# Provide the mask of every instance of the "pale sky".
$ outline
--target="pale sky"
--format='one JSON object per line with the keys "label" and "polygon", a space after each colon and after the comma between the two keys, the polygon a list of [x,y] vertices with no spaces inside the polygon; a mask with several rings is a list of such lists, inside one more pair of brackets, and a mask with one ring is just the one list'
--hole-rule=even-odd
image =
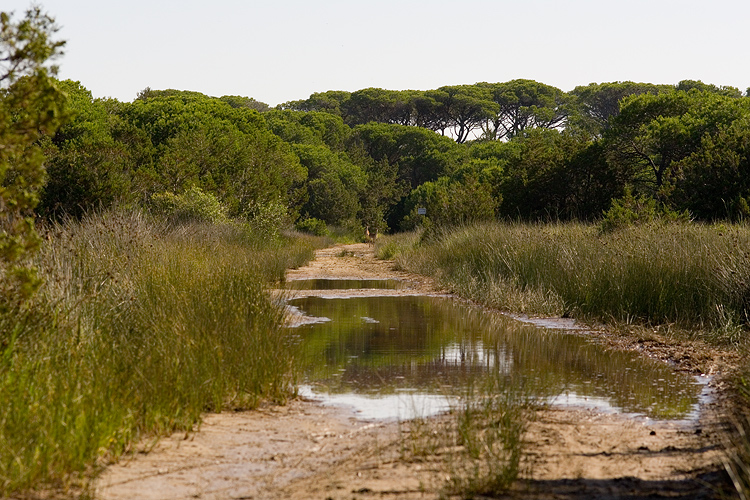
{"label": "pale sky", "polygon": [[[275,0],[259,1],[221,0],[199,1],[131,0],[46,0],[38,2],[61,26],[58,37],[67,41],[64,55],[59,61],[61,78],[78,80],[97,97],[113,97],[130,103],[144,87],[198,91],[211,96],[242,95],[273,105],[329,90],[354,90],[370,87],[429,90],[445,85],[501,82],[519,78],[533,79],[568,91],[591,82],[632,81],[671,84],[687,79],[737,87],[744,92],[750,85],[750,0],[465,0],[461,1],[427,0]],[[0,11],[15,11],[17,20],[32,3],[26,0],[0,0]]]}

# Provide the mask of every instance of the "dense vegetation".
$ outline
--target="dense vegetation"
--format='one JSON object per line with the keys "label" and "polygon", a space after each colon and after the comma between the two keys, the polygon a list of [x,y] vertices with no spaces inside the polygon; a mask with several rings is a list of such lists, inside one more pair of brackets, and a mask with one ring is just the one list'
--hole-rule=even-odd
{"label": "dense vegetation", "polygon": [[80,479],[132,447],[141,438],[194,427],[203,412],[234,408],[252,408],[262,400],[282,402],[294,393],[296,354],[287,330],[282,328],[283,312],[266,292],[266,283],[280,279],[286,269],[312,257],[312,245],[303,241],[266,241],[245,225],[191,222],[175,225],[155,221],[143,214],[110,212],[46,227],[44,237],[50,237],[34,261],[44,282],[35,296],[0,319],[3,346],[0,355],[0,494],[46,484],[76,485]]}
{"label": "dense vegetation", "polygon": [[[685,213],[698,220],[739,219],[750,216],[750,99],[734,89],[684,81],[674,86],[619,82],[578,87],[569,93],[526,79],[499,84],[475,84],[421,92],[368,89],[355,92],[328,92],[260,112],[257,100],[227,96],[216,99],[196,92],[144,89],[132,103],[96,98],[77,81],[55,82],[71,117],[53,134],[48,134],[36,142],[46,155],[47,178],[37,211],[43,217],[75,215],[111,206],[150,206],[155,196],[197,188],[216,197],[231,217],[249,218],[267,209],[289,216],[291,221],[315,219],[337,226],[399,230],[426,224],[441,225],[502,218],[529,220],[595,220],[627,193],[653,201],[660,212]],[[416,207],[426,208],[426,218],[417,214]]]}
{"label": "dense vegetation", "polygon": [[[627,193],[654,202],[659,212],[684,213],[698,220],[739,219],[750,216],[750,100],[737,90],[685,81],[673,86],[615,82],[578,87],[569,93],[533,81],[518,80],[501,84],[476,84],[422,92],[367,89],[351,93],[329,92],[258,113],[258,101],[233,97],[212,98],[195,92],[145,90],[131,103],[95,98],[77,81],[56,82],[72,117],[60,129],[37,142],[45,152],[47,177],[37,212],[44,217],[74,215],[114,205],[149,206],[155,196],[198,188],[215,196],[232,217],[250,217],[270,207],[300,222],[314,218],[331,225],[398,230],[425,224],[441,225],[501,218],[529,220],[595,220]],[[416,207],[426,207],[426,218],[417,214]]]}
{"label": "dense vegetation", "polygon": [[[2,13],[0,69],[0,394],[0,497],[33,488],[80,487],[100,467],[133,447],[142,438],[194,427],[203,411],[255,407],[261,400],[283,401],[295,392],[295,342],[282,326],[283,310],[266,289],[283,278],[286,268],[298,266],[312,257],[313,239],[281,233],[286,216],[285,201],[303,171],[283,143],[265,130],[261,119],[224,109],[216,117],[210,103],[195,103],[194,113],[223,128],[219,137],[185,123],[197,124],[188,113],[171,115],[159,107],[130,108],[132,121],[155,112],[152,131],[170,130],[175,142],[203,139],[218,147],[183,171],[180,147],[164,147],[162,170],[140,161],[159,149],[136,127],[97,104],[77,83],[54,81],[50,60],[59,49],[52,20],[35,8],[18,22]],[[250,175],[247,169],[253,163],[269,175]],[[247,182],[238,182],[233,176],[245,174]],[[163,106],[185,107],[175,100]],[[155,188],[137,192],[151,182]]]}
{"label": "dense vegetation", "polygon": [[[65,43],[55,40],[55,21],[34,7],[21,19],[0,13],[0,401],[0,494],[85,471],[103,457],[120,454],[139,435],[192,426],[202,410],[253,405],[263,398],[285,399],[293,379],[292,353],[278,327],[281,316],[263,288],[311,255],[312,243],[281,233],[291,225],[322,236],[334,225],[354,234],[425,228],[425,241],[442,248],[420,264],[422,270],[450,276],[464,293],[499,306],[521,309],[530,301],[550,311],[705,326],[733,344],[748,323],[747,233],[735,226],[634,232],[628,226],[651,221],[740,221],[750,216],[750,97],[739,90],[686,80],[673,85],[627,82],[588,84],[568,92],[531,80],[451,86],[422,91],[374,89],[323,92],[272,108],[247,96],[212,97],[193,91],[144,89],[132,102],[94,98],[81,82],[57,80],[54,63]],[[551,221],[577,221],[568,227],[512,226],[508,221]],[[443,234],[445,228],[500,220],[504,225]],[[248,359],[247,352],[267,352],[264,359]]]}

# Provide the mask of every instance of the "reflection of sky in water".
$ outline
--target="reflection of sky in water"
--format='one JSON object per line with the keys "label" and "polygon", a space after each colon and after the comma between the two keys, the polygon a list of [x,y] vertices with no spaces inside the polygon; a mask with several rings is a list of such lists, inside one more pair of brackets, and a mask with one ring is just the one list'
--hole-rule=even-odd
{"label": "reflection of sky in water", "polygon": [[301,396],[319,401],[326,405],[338,406],[351,408],[357,417],[364,419],[392,419],[403,420],[433,416],[451,409],[451,397],[407,391],[401,391],[396,394],[384,396],[367,396],[354,393],[338,394],[317,393],[308,385],[303,385],[298,389]]}
{"label": "reflection of sky in water", "polygon": [[[612,406],[610,398],[594,396],[580,395],[573,392],[567,391],[549,398],[548,402],[553,405],[593,409],[607,413],[625,413],[621,407]],[[701,389],[698,400],[705,403],[710,397],[710,389],[708,385],[711,377],[703,376],[695,376],[694,381]],[[698,404],[697,402],[691,406],[690,411],[682,415],[677,420],[687,422],[697,420],[699,416],[698,411]],[[647,412],[637,412],[632,414],[639,416]],[[632,395],[629,399],[636,399]]]}
{"label": "reflection of sky in water", "polygon": [[604,410],[643,415],[651,418],[679,420],[694,418],[703,385],[687,375],[676,372],[666,364],[627,352],[609,351],[582,336],[524,323],[444,297],[401,296],[397,297],[362,297],[339,299],[309,297],[291,300],[290,304],[308,316],[331,319],[325,323],[300,325],[296,332],[302,340],[309,394],[360,408],[362,418],[375,418],[375,413],[406,419],[408,405],[429,413],[445,410],[446,396],[458,394],[468,381],[492,375],[538,392],[530,397],[573,406],[597,407]]}
{"label": "reflection of sky in water", "polygon": [[[323,392],[316,392],[311,385],[300,385],[299,390],[300,396],[318,401],[325,405],[344,407],[350,408],[359,419],[389,419],[404,420],[434,416],[447,411],[459,403],[457,398],[443,395],[431,394],[415,391],[400,391],[396,394],[387,396],[371,395],[362,395],[354,393],[334,394]],[[581,396],[572,392],[567,392],[547,399],[548,403],[554,406],[572,407],[596,410],[607,413],[623,413],[621,408],[616,407],[611,404],[608,398],[591,396]],[[705,401],[709,397],[708,382],[708,377],[696,377],[696,381],[704,387],[700,398]],[[686,422],[696,420],[698,416],[698,408],[695,404],[691,412],[685,415],[681,420]],[[636,416],[642,415],[636,412]]]}

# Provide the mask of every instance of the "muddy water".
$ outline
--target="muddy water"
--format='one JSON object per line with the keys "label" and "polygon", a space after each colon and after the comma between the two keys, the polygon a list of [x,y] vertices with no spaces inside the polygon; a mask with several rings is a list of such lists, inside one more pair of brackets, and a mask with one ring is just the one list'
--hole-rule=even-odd
{"label": "muddy water", "polygon": [[594,407],[611,411],[640,415],[653,419],[688,420],[695,418],[705,381],[675,371],[664,363],[643,358],[634,353],[606,350],[583,336],[566,331],[528,324],[445,297],[407,296],[373,296],[346,298],[328,298],[310,297],[291,300],[290,304],[310,316],[321,318],[320,322],[298,326],[295,330],[299,336],[305,359],[305,382],[301,393],[330,403],[350,405],[364,418],[425,416],[446,409],[455,402],[467,385],[489,375],[510,380],[512,384],[534,392],[533,397],[557,404]]}

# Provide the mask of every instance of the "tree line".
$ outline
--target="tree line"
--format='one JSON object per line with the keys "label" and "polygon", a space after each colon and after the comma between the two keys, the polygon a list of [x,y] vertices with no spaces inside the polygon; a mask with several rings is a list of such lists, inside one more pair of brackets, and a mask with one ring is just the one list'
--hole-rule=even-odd
{"label": "tree line", "polygon": [[432,91],[394,91],[367,89],[355,92],[326,92],[271,108],[251,98],[236,96],[210,97],[197,92],[144,89],[131,104],[111,99],[95,99],[79,82],[62,81],[55,83],[64,94],[70,119],[54,134],[42,138],[47,176],[38,210],[42,216],[73,215],[115,203],[146,204],[158,193],[180,193],[195,187],[218,198],[232,217],[249,217],[270,203],[284,208],[293,220],[316,219],[331,225],[365,225],[382,230],[408,229],[426,221],[415,210],[424,206],[430,223],[456,223],[495,218],[595,220],[625,193],[656,201],[663,210],[684,212],[701,221],[749,216],[750,187],[748,159],[750,100],[737,89],[684,80],[673,86],[628,82],[603,83],[577,87],[569,93],[528,79],[502,83],[445,87]]}
{"label": "tree line", "polygon": [[[594,83],[566,91],[532,80],[447,86],[425,91],[368,88],[353,92],[326,91],[272,108],[252,98],[240,96],[212,97],[193,91],[143,89],[132,102],[95,98],[80,82],[56,80],[51,76],[43,81],[53,99],[39,100],[54,108],[55,127],[41,126],[27,133],[28,147],[43,155],[43,170],[38,172],[37,217],[74,216],[114,205],[153,206],[155,201],[197,190],[219,203],[229,217],[250,218],[273,212],[298,222],[312,220],[331,225],[396,231],[426,224],[451,224],[497,218],[529,220],[596,220],[619,199],[654,201],[659,210],[682,213],[699,220],[734,219],[750,216],[750,98],[736,88],[685,80],[674,85],[628,82]],[[3,190],[19,182],[21,158],[3,155]],[[50,20],[37,11],[37,33],[49,35]],[[13,106],[11,87],[4,87],[3,107]],[[28,75],[12,85],[32,83]],[[22,117],[7,111],[9,123]],[[32,202],[18,208],[28,213]],[[416,209],[426,208],[426,218]]]}

